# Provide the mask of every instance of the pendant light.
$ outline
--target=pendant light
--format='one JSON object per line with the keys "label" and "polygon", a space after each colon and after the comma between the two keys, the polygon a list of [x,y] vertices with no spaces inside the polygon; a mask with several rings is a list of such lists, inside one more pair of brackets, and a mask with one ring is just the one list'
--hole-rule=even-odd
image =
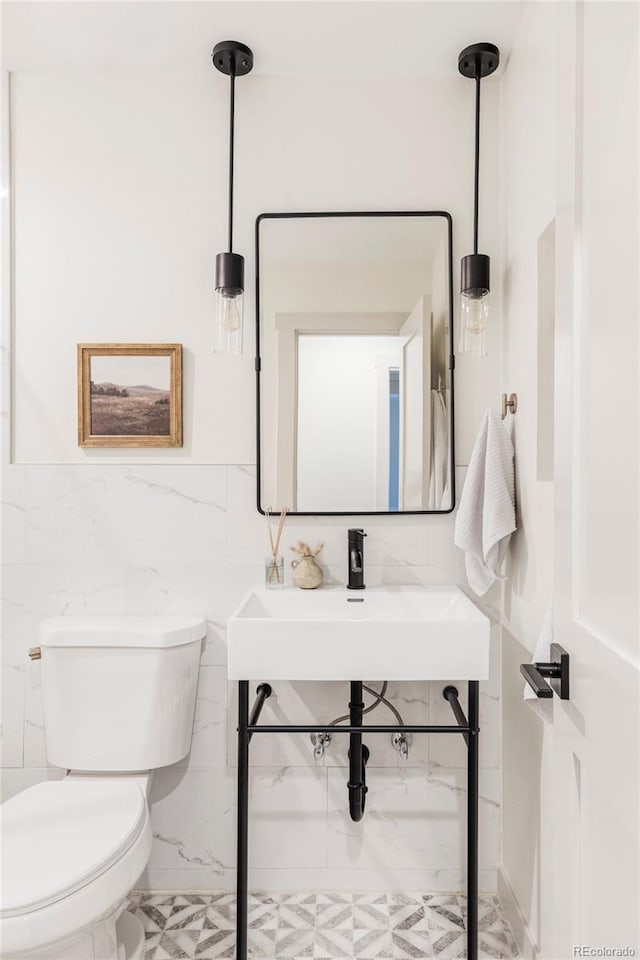
{"label": "pendant light", "polygon": [[461,295],[459,353],[468,353],[477,358],[486,355],[486,327],[489,314],[490,290],[490,257],[478,253],[478,209],[480,130],[480,91],[481,79],[492,74],[499,66],[499,49],[491,43],[478,43],[467,47],[459,54],[458,67],[460,74],[476,81],[475,133],[474,200],[474,254],[463,257],[461,263]]}
{"label": "pendant light", "polygon": [[235,78],[249,73],[253,66],[253,54],[249,47],[237,41],[222,41],[213,47],[212,58],[215,68],[230,78],[229,184],[228,229],[228,251],[216,255],[215,278],[214,332],[214,352],[230,355],[240,355],[242,350],[243,301],[244,297],[244,258],[233,251],[233,211]]}

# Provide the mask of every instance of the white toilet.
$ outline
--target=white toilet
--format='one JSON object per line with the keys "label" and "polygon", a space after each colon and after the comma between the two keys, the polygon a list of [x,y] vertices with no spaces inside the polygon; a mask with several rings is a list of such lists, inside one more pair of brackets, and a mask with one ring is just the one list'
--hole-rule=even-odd
{"label": "white toilet", "polygon": [[42,623],[39,636],[47,752],[50,763],[68,769],[65,779],[40,783],[23,791],[0,807],[2,846],[0,909],[0,954],[4,960],[137,960],[144,956],[144,934],[140,922],[124,910],[125,899],[146,866],[151,849],[152,835],[147,799],[153,769],[180,761],[190,749],[202,639],[206,633],[206,621],[193,617],[66,617],[50,618]]}

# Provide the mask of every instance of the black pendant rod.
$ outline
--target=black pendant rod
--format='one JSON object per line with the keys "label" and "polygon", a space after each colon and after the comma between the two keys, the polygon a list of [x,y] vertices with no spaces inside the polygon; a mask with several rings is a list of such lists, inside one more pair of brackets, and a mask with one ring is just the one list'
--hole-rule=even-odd
{"label": "black pendant rod", "polygon": [[475,80],[476,90],[475,127],[474,203],[474,255],[478,255],[479,188],[480,121],[480,90],[481,80],[495,72],[500,62],[500,51],[494,44],[484,42],[470,45],[461,52],[458,59],[458,70],[466,78]]}
{"label": "black pendant rod", "polygon": [[233,241],[233,209],[234,187],[234,124],[235,102],[235,67],[232,61],[230,68],[230,122],[229,145],[229,176],[228,241],[229,252],[232,253]]}
{"label": "black pendant rod", "polygon": [[475,164],[474,187],[474,254],[478,253],[479,185],[479,168],[480,146],[480,94],[481,80],[479,74],[476,77],[476,101],[475,124]]}

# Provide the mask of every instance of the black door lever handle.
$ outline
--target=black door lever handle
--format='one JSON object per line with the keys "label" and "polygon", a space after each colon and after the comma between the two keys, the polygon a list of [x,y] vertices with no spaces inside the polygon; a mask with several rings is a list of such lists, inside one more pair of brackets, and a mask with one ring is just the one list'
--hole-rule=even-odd
{"label": "black door lever handle", "polygon": [[[534,691],[538,698],[551,698],[555,692],[563,700],[569,700],[569,654],[557,643],[550,644],[551,662],[538,662],[531,664],[520,664],[520,671],[529,685]],[[547,683],[545,678],[549,678],[551,682]]]}
{"label": "black door lever handle", "polygon": [[553,691],[551,687],[546,681],[534,664],[520,664],[520,671],[529,685],[534,691],[538,698],[553,698]]}

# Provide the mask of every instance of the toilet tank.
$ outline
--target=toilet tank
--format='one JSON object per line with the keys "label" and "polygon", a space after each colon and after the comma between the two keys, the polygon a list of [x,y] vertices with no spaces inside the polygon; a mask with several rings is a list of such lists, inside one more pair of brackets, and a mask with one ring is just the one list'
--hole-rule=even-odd
{"label": "toilet tank", "polygon": [[41,624],[39,638],[42,660],[42,680],[47,756],[51,764],[76,770],[97,771],[128,771],[152,769],[174,763],[186,755],[190,749],[202,639],[206,634],[206,622],[200,618],[183,616],[124,617],[120,616],[48,618]]}

